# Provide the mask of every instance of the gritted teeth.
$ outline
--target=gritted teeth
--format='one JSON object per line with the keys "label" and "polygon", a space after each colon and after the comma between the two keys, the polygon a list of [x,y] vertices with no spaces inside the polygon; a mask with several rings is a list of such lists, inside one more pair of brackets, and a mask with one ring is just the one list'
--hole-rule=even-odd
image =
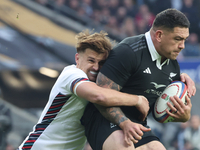
{"label": "gritted teeth", "polygon": [[99,72],[90,71],[91,74],[95,75]]}

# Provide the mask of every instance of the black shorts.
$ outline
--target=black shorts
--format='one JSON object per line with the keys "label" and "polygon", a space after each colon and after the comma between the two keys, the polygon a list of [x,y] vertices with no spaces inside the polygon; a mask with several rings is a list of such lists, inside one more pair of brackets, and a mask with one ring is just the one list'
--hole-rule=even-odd
{"label": "black shorts", "polygon": [[[97,109],[92,106],[87,106],[83,116],[81,120],[82,123],[85,127],[85,134],[89,143],[93,150],[102,150],[102,147],[104,142],[110,134],[117,130],[121,130],[122,129],[118,126],[113,124],[103,117]],[[159,138],[155,136],[151,131],[148,132],[144,132],[143,137],[142,135],[142,140],[138,140],[140,141],[133,146],[138,147],[152,141],[159,141]],[[89,105],[91,105],[90,103]],[[146,127],[148,127],[147,125]]]}

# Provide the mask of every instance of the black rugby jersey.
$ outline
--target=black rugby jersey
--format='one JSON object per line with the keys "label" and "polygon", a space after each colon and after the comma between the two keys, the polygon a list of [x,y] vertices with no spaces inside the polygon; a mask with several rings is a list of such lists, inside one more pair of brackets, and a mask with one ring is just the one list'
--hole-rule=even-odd
{"label": "black rugby jersey", "polygon": [[[156,65],[156,60],[154,61],[152,60],[145,36],[143,33],[142,35],[131,37],[126,38],[121,42],[111,51],[109,56],[107,60],[103,66],[100,72],[116,83],[122,86],[121,92],[132,94],[141,95],[145,96],[148,100],[150,105],[150,109],[152,109],[154,104],[156,100],[161,94],[168,84],[175,80],[180,80],[180,68],[177,60],[171,60],[167,63],[163,65],[161,71]],[[123,106],[121,108],[125,115],[131,120],[135,122],[139,122],[138,118],[139,116],[139,112],[134,106],[132,107]]]}

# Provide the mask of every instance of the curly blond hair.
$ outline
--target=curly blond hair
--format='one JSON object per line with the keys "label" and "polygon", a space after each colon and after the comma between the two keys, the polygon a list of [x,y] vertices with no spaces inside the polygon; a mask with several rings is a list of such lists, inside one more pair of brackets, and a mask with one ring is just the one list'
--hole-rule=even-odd
{"label": "curly blond hair", "polygon": [[95,33],[92,32],[87,29],[81,32],[75,37],[77,41],[76,48],[78,53],[83,52],[88,48],[92,49],[93,50],[98,53],[107,53],[107,55],[108,55],[113,46],[114,42],[113,43],[107,35],[109,35],[104,31],[100,31],[100,33],[95,32]]}

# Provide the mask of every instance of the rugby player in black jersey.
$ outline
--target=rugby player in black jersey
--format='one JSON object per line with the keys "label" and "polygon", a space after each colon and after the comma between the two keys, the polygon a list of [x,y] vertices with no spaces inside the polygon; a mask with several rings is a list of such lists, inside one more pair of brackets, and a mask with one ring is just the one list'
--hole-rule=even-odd
{"label": "rugby player in black jersey", "polygon": [[[185,122],[189,120],[192,106],[190,99],[190,97],[194,95],[196,91],[195,85],[191,78],[186,73],[180,74],[180,70],[179,65],[176,59],[181,50],[184,49],[184,44],[189,35],[189,28],[190,24],[186,16],[176,9],[167,9],[158,14],[155,19],[150,31],[144,34],[127,38],[120,42],[111,52],[107,60],[103,66],[97,78],[97,85],[107,88],[111,88],[123,92],[138,95],[143,95],[148,99],[150,107],[150,112],[153,108],[155,102],[167,85],[176,80],[180,80],[186,83],[188,87],[188,95],[186,98],[187,106],[176,96],[170,98],[174,105],[168,104],[172,111],[178,113],[171,113],[167,111],[169,115],[175,118],[174,122]],[[89,104],[86,109],[82,119],[82,122],[85,127],[85,133],[90,144],[93,150],[134,150],[132,149],[141,150],[166,150],[162,143],[159,140],[151,131],[145,132],[142,127],[148,127],[147,119],[134,107],[111,107],[107,108],[97,105]],[[104,116],[104,117],[99,113],[101,112]]]}

